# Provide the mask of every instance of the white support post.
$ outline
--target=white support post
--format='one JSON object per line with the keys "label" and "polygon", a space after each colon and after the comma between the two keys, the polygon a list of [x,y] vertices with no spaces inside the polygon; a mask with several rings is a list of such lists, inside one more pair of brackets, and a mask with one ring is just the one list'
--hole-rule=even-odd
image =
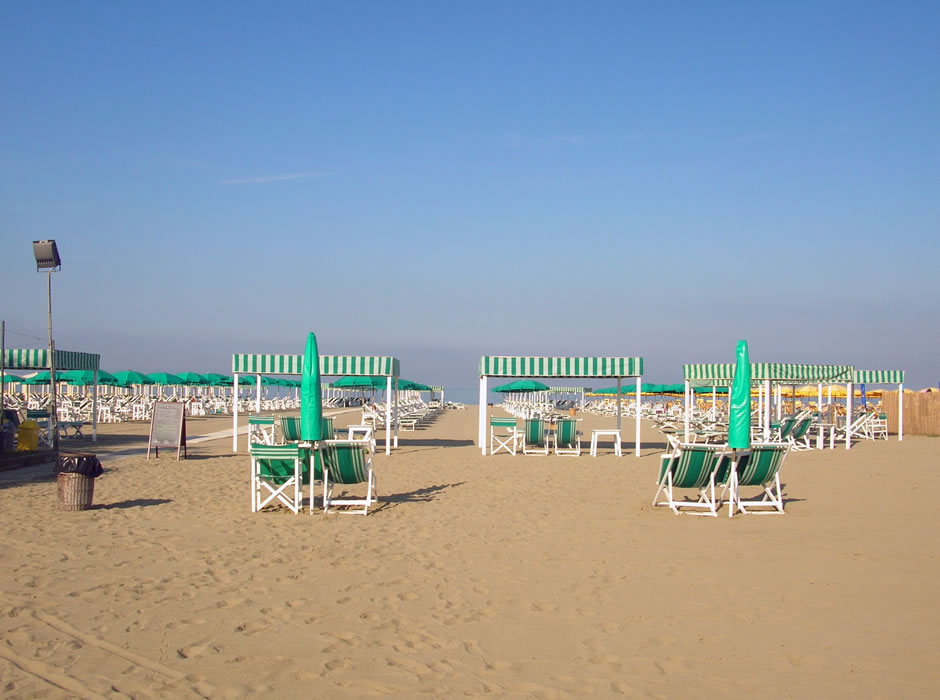
{"label": "white support post", "polygon": [[[391,442],[393,430],[397,429],[396,425],[393,429],[392,402],[392,377],[388,375],[386,390],[386,412],[385,423],[386,427],[385,454],[389,456],[391,449]],[[397,409],[394,418],[397,424]],[[395,399],[397,403],[397,395]]]}
{"label": "white support post", "polygon": [[640,457],[641,441],[640,433],[641,431],[641,376],[636,376],[636,396],[635,441],[635,456]]}
{"label": "white support post", "polygon": [[478,444],[481,450],[481,455],[486,456],[486,425],[487,403],[487,376],[480,376],[479,401],[478,439]]}
{"label": "white support post", "polygon": [[622,378],[618,376],[617,381],[617,398],[616,402],[617,418],[617,431],[621,430],[622,424],[621,408],[622,388]]}
{"label": "white support post", "polygon": [[764,407],[764,423],[763,430],[765,442],[769,441],[770,437],[771,424],[771,405],[770,398],[771,386],[769,378],[764,380],[764,394],[765,398]]}
{"label": "white support post", "polygon": [[846,387],[847,391],[846,400],[846,449],[851,448],[851,434],[850,429],[852,424],[853,416],[854,390],[854,384],[850,381]]}
{"label": "white support post", "polygon": [[685,381],[685,393],[684,400],[685,404],[684,417],[684,431],[685,433],[684,442],[688,444],[690,437],[690,405],[691,401],[690,397],[691,393],[691,387],[690,382],[687,378]]}
{"label": "white support post", "polygon": [[255,413],[258,414],[261,412],[261,400],[262,378],[260,372],[256,377],[256,400]]}
{"label": "white support post", "polygon": [[236,371],[233,375],[233,392],[232,396],[233,418],[233,453],[237,454],[238,430],[238,399],[236,390],[239,385],[239,376]]}
{"label": "white support post", "polygon": [[782,385],[778,384],[774,386],[774,398],[776,406],[775,412],[777,421],[782,420]]}
{"label": "white support post", "polygon": [[394,422],[395,426],[394,439],[394,447],[398,449],[399,431],[400,427],[399,422],[399,418],[400,414],[399,409],[399,394],[398,387],[399,377],[394,377],[393,387],[395,399],[394,412]]}
{"label": "white support post", "polygon": [[93,419],[92,424],[92,440],[94,443],[97,439],[97,432],[98,416],[97,412],[98,396],[98,369],[96,368],[93,372],[93,396],[92,415]]}
{"label": "white support post", "polygon": [[898,440],[903,442],[903,383],[898,384]]}
{"label": "white support post", "polygon": [[821,414],[823,402],[823,387],[822,383],[818,383],[818,393],[817,412],[820,413],[820,419],[822,418]]}

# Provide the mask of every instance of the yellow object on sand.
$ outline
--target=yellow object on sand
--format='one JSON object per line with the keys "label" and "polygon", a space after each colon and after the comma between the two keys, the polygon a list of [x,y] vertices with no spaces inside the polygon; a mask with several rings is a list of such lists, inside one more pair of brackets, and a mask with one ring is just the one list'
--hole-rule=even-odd
{"label": "yellow object on sand", "polygon": [[27,420],[20,424],[17,433],[17,451],[32,451],[38,449],[39,432],[40,428],[38,422],[31,420]]}

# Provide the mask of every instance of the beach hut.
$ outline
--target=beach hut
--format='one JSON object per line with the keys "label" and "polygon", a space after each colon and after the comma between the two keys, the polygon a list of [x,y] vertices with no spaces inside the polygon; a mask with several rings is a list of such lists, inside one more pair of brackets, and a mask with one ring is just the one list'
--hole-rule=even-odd
{"label": "beach hut", "polygon": [[[379,376],[385,378],[385,388],[387,397],[394,397],[394,405],[391,399],[386,402],[386,412],[385,421],[386,429],[385,452],[389,455],[393,442],[396,449],[398,445],[398,416],[397,385],[400,374],[400,363],[398,359],[390,356],[353,356],[319,355],[320,377],[329,376],[345,377],[350,376]],[[257,375],[258,396],[257,405],[260,411],[260,398],[261,376],[266,374],[283,375],[302,375],[303,355],[251,354],[234,354],[232,362],[234,381],[238,382],[240,373]],[[238,414],[238,401],[233,402],[233,452],[237,452]]]}
{"label": "beach hut", "polygon": [[[98,386],[97,375],[99,370],[100,354],[60,350],[54,350],[54,354],[50,357],[49,350],[43,349],[5,349],[0,364],[0,371],[11,369],[15,370],[46,369],[50,368],[50,360],[53,360],[54,371],[67,370],[87,370],[93,372],[92,440],[97,441],[97,390]],[[53,422],[58,418],[54,415]]]}
{"label": "beach hut", "polygon": [[621,429],[622,418],[620,408],[622,382],[623,378],[635,378],[637,395],[635,435],[635,455],[640,456],[640,388],[643,369],[643,357],[549,357],[527,356],[482,356],[479,369],[480,383],[478,441],[482,454],[486,455],[487,395],[488,377],[495,377],[516,379],[535,378],[566,379],[617,379],[617,430]]}
{"label": "beach hut", "polygon": [[[853,384],[862,384],[867,386],[872,384],[881,385],[896,384],[898,392],[898,440],[903,441],[903,420],[904,370],[855,370],[853,377]],[[852,395],[850,385],[848,395]],[[851,405],[851,400],[847,403]]]}
{"label": "beach hut", "polygon": [[[808,383],[844,383],[851,384],[855,370],[851,365],[829,365],[766,363],[751,363],[751,383],[762,387],[759,397],[760,424],[763,428],[764,438],[769,440],[771,417],[771,391],[773,387],[781,385],[796,385]],[[721,364],[687,364],[683,366],[686,392],[685,401],[685,441],[689,440],[693,386],[729,386],[733,380],[734,364],[723,363]],[[850,436],[846,435],[846,447],[850,447]]]}

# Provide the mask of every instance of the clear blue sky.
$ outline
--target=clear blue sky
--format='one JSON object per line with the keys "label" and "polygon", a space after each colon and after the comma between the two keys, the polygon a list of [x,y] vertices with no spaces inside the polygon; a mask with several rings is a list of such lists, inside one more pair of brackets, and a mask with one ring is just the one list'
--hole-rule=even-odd
{"label": "clear blue sky", "polygon": [[940,303],[940,2],[641,3],[466,2],[0,3],[0,271],[3,281],[2,313],[13,345],[41,345],[45,334],[45,279],[34,270],[30,241],[55,237],[65,262],[53,281],[55,334],[60,348],[100,352],[105,369],[226,371],[233,352],[302,352],[306,330],[316,330],[325,354],[396,354],[406,377],[472,388],[480,354],[641,355],[650,381],[680,381],[683,362],[733,362],[736,339],[747,338],[754,361],[846,363],[862,368],[905,369],[914,388],[940,381],[937,320]]}

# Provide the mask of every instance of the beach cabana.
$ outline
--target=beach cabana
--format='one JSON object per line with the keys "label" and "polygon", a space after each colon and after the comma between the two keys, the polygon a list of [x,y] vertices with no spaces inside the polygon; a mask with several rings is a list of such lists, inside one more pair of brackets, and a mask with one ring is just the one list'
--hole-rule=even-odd
{"label": "beach cabana", "polygon": [[640,456],[640,387],[643,368],[643,357],[562,357],[482,356],[479,370],[480,382],[478,445],[486,455],[487,393],[488,377],[520,379],[527,378],[576,379],[617,379],[617,430],[621,429],[622,418],[619,406],[623,378],[635,378],[637,395],[635,435],[635,455]]}
{"label": "beach cabana", "polygon": [[[397,386],[400,373],[400,363],[397,358],[378,356],[345,356],[319,355],[320,376],[356,377],[365,376],[384,376],[387,399],[385,421],[386,429],[385,452],[389,455],[393,438],[395,448],[398,442],[398,413]],[[233,379],[237,386],[239,373],[257,374],[258,404],[260,406],[261,376],[266,374],[283,375],[302,375],[303,355],[247,354],[233,354]],[[233,452],[237,452],[238,414],[238,400],[233,401]],[[392,439],[392,428],[394,424],[394,435]],[[391,401],[394,395],[394,409]]]}
{"label": "beach cabana", "polygon": [[[760,406],[765,440],[769,439],[771,418],[770,413],[770,394],[772,386],[787,385],[835,383],[851,384],[855,371],[851,365],[825,365],[770,363],[751,363],[751,383],[763,386]],[[691,399],[694,387],[707,386],[730,386],[734,373],[734,364],[722,363],[718,364],[687,364],[683,366],[686,392],[685,397],[685,442],[689,441],[691,410]],[[847,434],[846,447],[851,445]]]}
{"label": "beach cabana", "polygon": [[[903,420],[904,370],[855,370],[853,378],[853,384],[863,384],[867,386],[872,384],[881,385],[892,385],[896,383],[898,392],[898,440],[903,441]],[[852,396],[852,389],[850,386],[847,396]],[[850,399],[847,404],[851,405],[852,401]]]}
{"label": "beach cabana", "polygon": [[100,354],[60,350],[54,350],[54,355],[50,358],[48,349],[6,349],[2,356],[2,370],[10,369],[17,370],[41,370],[50,368],[49,362],[52,358],[55,372],[62,370],[85,370],[93,372],[92,435],[92,440],[97,441],[97,403],[98,375],[100,358]]}

